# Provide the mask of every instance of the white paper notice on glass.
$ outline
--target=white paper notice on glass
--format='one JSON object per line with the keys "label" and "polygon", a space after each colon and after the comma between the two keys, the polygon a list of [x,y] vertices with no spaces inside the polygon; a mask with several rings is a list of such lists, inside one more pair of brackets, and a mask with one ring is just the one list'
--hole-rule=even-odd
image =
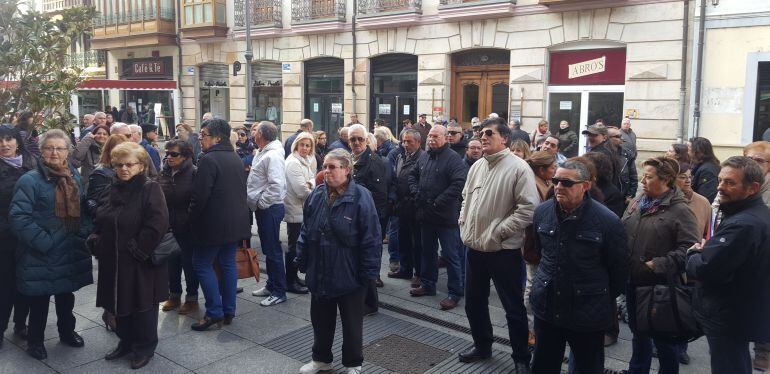
{"label": "white paper notice on glass", "polygon": [[410,105],[404,105],[403,108],[403,115],[410,115]]}
{"label": "white paper notice on glass", "polygon": [[313,111],[317,113],[318,111],[319,113],[319,103],[313,103]]}
{"label": "white paper notice on glass", "polygon": [[562,110],[572,110],[572,101],[560,101],[559,104],[559,109]]}
{"label": "white paper notice on glass", "polygon": [[331,103],[331,112],[334,113],[341,113],[343,112],[342,107],[342,103]]}
{"label": "white paper notice on glass", "polygon": [[391,105],[389,104],[379,104],[378,109],[378,114],[384,114],[389,115],[391,112]]}

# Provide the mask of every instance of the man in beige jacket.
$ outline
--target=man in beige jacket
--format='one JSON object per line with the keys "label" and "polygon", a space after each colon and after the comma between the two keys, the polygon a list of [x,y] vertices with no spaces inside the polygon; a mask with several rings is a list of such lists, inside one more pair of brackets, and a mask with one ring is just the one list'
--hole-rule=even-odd
{"label": "man in beige jacket", "polygon": [[484,157],[471,166],[462,195],[463,200],[459,221],[462,241],[468,248],[466,278],[466,310],[475,346],[458,355],[461,362],[470,363],[490,357],[493,338],[488,306],[490,279],[494,281],[495,287],[505,310],[516,373],[529,373],[528,324],[523,298],[523,282],[524,266],[521,250],[524,240],[524,229],[532,223],[533,213],[540,200],[536,187],[534,174],[526,162],[515,156],[509,151],[511,132],[503,118],[489,118],[482,123],[481,140]]}

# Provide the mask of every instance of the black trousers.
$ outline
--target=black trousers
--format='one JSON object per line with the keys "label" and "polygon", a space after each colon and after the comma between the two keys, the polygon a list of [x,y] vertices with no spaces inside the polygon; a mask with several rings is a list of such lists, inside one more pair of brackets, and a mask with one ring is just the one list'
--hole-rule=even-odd
{"label": "black trousers", "polygon": [[551,324],[536,317],[534,323],[536,342],[532,370],[533,374],[557,374],[561,372],[562,361],[564,356],[566,343],[569,343],[576,371],[582,374],[602,374],[604,369],[604,331],[590,332],[577,332]]}
{"label": "black trousers", "polygon": [[361,366],[363,362],[363,354],[362,350],[363,340],[363,305],[365,294],[365,288],[361,288],[353,292],[336,298],[321,298],[312,296],[310,309],[311,321],[314,330],[313,359],[320,362],[331,363],[333,359],[332,349],[336,325],[337,308],[339,309],[343,332],[342,353],[342,364],[346,367],[354,367]]}
{"label": "black trousers", "polygon": [[[16,286],[16,263],[13,249],[0,252],[0,337],[4,333],[8,326],[12,309],[13,311],[13,321],[18,326],[25,326],[29,310],[27,299],[18,292]],[[4,241],[1,245],[7,245]]]}
{"label": "black trousers", "polygon": [[[42,345],[45,339],[44,335],[50,302],[50,294],[43,296],[26,296],[29,306],[28,344],[32,345]],[[74,331],[76,321],[73,312],[75,298],[74,293],[63,293],[54,295],[58,331],[60,335],[68,334]]]}
{"label": "black trousers", "polygon": [[414,216],[407,217],[402,215],[399,219],[399,230],[398,234],[399,246],[399,254],[401,259],[400,268],[402,273],[412,276],[420,276],[420,271],[422,251],[421,236],[421,232],[420,227],[417,223]]}
{"label": "black trousers", "polygon": [[518,363],[529,363],[530,355],[528,348],[528,321],[523,299],[523,284],[524,265],[520,249],[505,249],[495,252],[481,252],[469,248],[467,254],[465,308],[475,347],[483,352],[490,352],[493,341],[493,331],[489,313],[488,302],[490,291],[490,280],[493,281],[504,309],[508,327],[512,350],[512,358]]}
{"label": "black trousers", "polygon": [[287,223],[288,251],[285,255],[286,283],[288,287],[292,287],[298,278],[298,269],[294,262],[297,254],[296,251],[296,244],[300,234],[302,223]]}
{"label": "black trousers", "polygon": [[116,322],[117,326],[116,333],[120,339],[120,345],[124,347],[129,347],[135,355],[145,357],[153,355],[157,346],[158,342],[157,326],[158,322],[158,308],[156,307],[147,311],[132,313],[125,316],[116,316]]}

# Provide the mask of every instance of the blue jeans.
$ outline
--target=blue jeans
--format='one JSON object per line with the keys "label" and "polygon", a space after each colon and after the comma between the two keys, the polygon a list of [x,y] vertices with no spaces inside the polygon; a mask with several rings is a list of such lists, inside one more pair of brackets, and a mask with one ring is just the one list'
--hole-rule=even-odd
{"label": "blue jeans", "polygon": [[280,225],[285,213],[284,204],[275,204],[266,209],[258,209],[255,213],[262,252],[266,257],[266,269],[268,276],[266,287],[272,295],[281,298],[286,298],[286,276],[284,262],[284,256],[279,239],[279,235]]}
{"label": "blue jeans", "polygon": [[438,258],[437,253],[439,241],[441,245],[443,258],[447,261],[448,285],[448,296],[456,301],[464,297],[465,275],[465,252],[460,237],[459,228],[449,228],[426,224],[423,224],[421,228],[422,252],[421,267],[422,265],[420,276],[422,287],[428,291],[435,291],[438,278]]}
{"label": "blue jeans", "polygon": [[186,301],[197,301],[198,297],[198,291],[199,283],[198,278],[194,271],[192,262],[193,252],[193,247],[189,238],[184,238],[180,236],[177,240],[181,248],[181,253],[168,260],[169,286],[169,290],[172,297],[180,297],[182,293],[182,284],[181,280],[182,272],[184,271],[186,287]]}
{"label": "blue jeans", "polygon": [[707,340],[709,345],[711,369],[712,374],[748,374],[752,373],[752,365],[748,341],[740,338],[707,336]]}
{"label": "blue jeans", "polygon": [[629,327],[633,333],[632,344],[632,355],[629,365],[629,374],[646,374],[650,372],[652,357],[652,348],[654,343],[657,349],[659,365],[659,374],[675,374],[679,373],[679,357],[680,353],[679,342],[668,341],[663,339],[652,338],[647,334],[636,331],[635,320],[636,302],[635,297],[635,286],[629,285],[627,289],[626,296],[627,307],[629,311]]}
{"label": "blue jeans", "polygon": [[[236,242],[219,246],[197,247],[193,252],[192,261],[193,267],[198,277],[205,299],[206,315],[213,318],[221,318],[225,315],[234,316],[236,307],[237,272],[235,261]],[[216,259],[219,268],[221,280],[218,281],[212,266]],[[223,285],[220,293],[220,281]]]}
{"label": "blue jeans", "polygon": [[388,244],[389,262],[400,262],[398,233],[399,231],[399,220],[397,215],[392,215],[389,220],[389,224],[387,233],[388,239]]}

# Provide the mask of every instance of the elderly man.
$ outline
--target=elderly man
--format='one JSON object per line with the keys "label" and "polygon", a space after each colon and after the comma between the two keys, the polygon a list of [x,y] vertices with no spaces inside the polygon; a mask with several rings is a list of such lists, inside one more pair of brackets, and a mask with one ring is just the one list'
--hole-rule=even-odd
{"label": "elderly man", "polygon": [[624,118],[621,123],[620,135],[622,136],[623,142],[623,148],[626,149],[635,159],[637,156],[637,143],[636,145],[637,138],[636,133],[632,131],[631,124],[631,120],[628,118]]}
{"label": "elderly man", "polygon": [[421,286],[409,291],[412,297],[436,295],[436,285],[438,278],[438,243],[441,242],[442,256],[447,262],[448,282],[448,295],[439,304],[441,310],[449,310],[455,308],[464,295],[464,255],[457,224],[460,207],[460,197],[467,174],[467,167],[458,154],[450,149],[447,143],[447,129],[441,125],[434,125],[428,135],[428,152],[420,156],[409,176],[409,189],[415,200],[417,222],[420,226],[422,245],[422,253],[420,275]]}
{"label": "elderly man", "polygon": [[122,122],[130,124],[135,124],[139,122],[139,118],[137,113],[135,111],[133,106],[129,106],[125,109],[127,110],[122,114],[121,119]]}
{"label": "elderly man", "polygon": [[752,370],[749,342],[770,342],[770,323],[766,323],[770,312],[770,243],[767,236],[770,231],[770,210],[762,200],[761,187],[765,180],[766,171],[749,157],[732,156],[721,164],[718,188],[722,217],[711,238],[703,244],[695,244],[688,252],[686,269],[688,276],[697,281],[694,304],[695,315],[709,342],[712,374],[730,373],[749,374]]}
{"label": "elderly man", "polygon": [[103,112],[97,112],[95,113],[94,114],[94,126],[105,125],[106,125],[106,114]]}
{"label": "elderly man", "polygon": [[479,138],[472,138],[468,141],[468,145],[464,160],[469,168],[477,161],[481,158],[483,154],[481,142]]}
{"label": "elderly man", "polygon": [[556,159],[558,167],[560,166],[565,162],[567,158],[560,152],[559,139],[558,137],[552,135],[548,135],[541,145],[541,149],[540,150],[548,152],[554,155]]}
{"label": "elderly man", "polygon": [[[355,182],[371,192],[380,222],[382,235],[388,233],[386,229],[389,218],[389,209],[395,202],[395,187],[393,183],[392,169],[387,160],[374,152],[367,146],[368,132],[362,124],[355,124],[349,127],[349,141],[352,152],[354,165],[352,175]],[[378,312],[378,299],[376,286],[382,286],[382,282],[378,277],[375,283],[368,286],[364,309],[366,316]]]}
{"label": "elderly man", "polygon": [[399,224],[398,235],[400,262],[399,271],[387,274],[389,278],[411,279],[414,289],[419,285],[419,279],[422,248],[419,226],[416,219],[416,208],[414,198],[409,188],[409,176],[411,172],[417,165],[417,161],[425,151],[420,146],[420,133],[412,128],[403,131],[401,136],[403,151],[396,154],[394,164],[397,200],[396,209]]}
{"label": "elderly man", "polygon": [[77,140],[82,140],[85,136],[89,134],[95,126],[94,121],[95,116],[92,114],[85,114],[83,117],[81,127],[82,125],[82,130],[80,134],[80,138]]}
{"label": "elderly man", "polygon": [[214,119],[214,116],[212,112],[207,112],[202,115],[202,122],[208,121]]}
{"label": "elderly man", "polygon": [[292,145],[295,140],[300,133],[305,132],[312,134],[313,130],[313,121],[309,119],[303,119],[300,123],[300,128],[293,134],[286,139],[284,146],[285,158],[292,154],[291,148],[292,150]]}
{"label": "elderly man", "polygon": [[285,214],[284,201],[286,194],[284,151],[279,140],[277,140],[278,128],[271,122],[263,121],[252,127],[252,135],[258,150],[253,159],[247,182],[247,201],[251,210],[255,212],[261,247],[266,259],[268,279],[265,287],[252,292],[252,296],[267,297],[259,303],[266,307],[276,305],[285,301],[287,288],[283,254],[279,237],[280,224]]}
{"label": "elderly man", "polygon": [[130,133],[129,140],[138,144],[141,143],[142,139],[142,130],[141,126],[134,124],[128,124],[128,129],[129,127]]}
{"label": "elderly man", "polygon": [[521,129],[521,124],[520,120],[514,119],[509,122],[511,134],[511,144],[517,140],[521,140],[525,142],[525,143],[529,145],[531,141],[530,134],[525,131]]}
{"label": "elderly man", "polygon": [[418,122],[413,126],[416,130],[420,132],[421,138],[421,148],[425,149],[426,147],[428,132],[430,131],[431,125],[427,121],[427,114],[421,114],[418,118]]}
{"label": "elderly man", "polygon": [[154,146],[153,148],[153,143],[157,141],[157,131],[158,127],[153,124],[144,124],[141,126],[142,132],[142,139],[139,144],[147,151],[151,158],[152,162],[156,169],[156,170],[160,170],[160,165],[161,159],[158,151]]}
{"label": "elderly man", "polygon": [[635,162],[636,160],[635,153],[624,147],[623,131],[614,127],[608,127],[609,142],[616,156],[618,177],[614,182],[623,195],[627,205],[636,195],[638,184],[638,175]]}
{"label": "elderly man", "polygon": [[131,137],[131,131],[128,125],[124,123],[120,122],[115,122],[110,128],[110,135],[117,134],[123,135],[128,139],[132,138]]}
{"label": "elderly man", "polygon": [[345,149],[346,151],[351,152],[351,148],[348,140],[349,138],[349,127],[343,127],[338,130],[338,136],[340,137],[329,146],[329,151],[339,148]]}
{"label": "elderly man", "polygon": [[[579,373],[601,373],[604,367],[604,332],[612,323],[615,313],[615,297],[622,293],[627,281],[629,267],[627,241],[622,224],[616,215],[586,193],[591,187],[592,176],[584,163],[570,159],[558,168],[553,179],[555,199],[548,199],[536,209],[533,220],[536,248],[543,256],[535,274],[530,296],[537,344],[535,350],[532,370],[536,373],[560,373],[566,342],[570,345],[573,358],[570,362]],[[589,286],[609,291],[600,295],[583,298],[574,296],[587,280],[597,280]],[[603,237],[601,241],[580,240],[586,231]]]}
{"label": "elderly man", "polygon": [[462,127],[456,122],[451,122],[446,126],[447,134],[447,139],[449,143],[450,148],[458,154],[461,158],[465,155],[468,143],[468,141],[464,138],[463,133]]}
{"label": "elderly man", "polygon": [[540,200],[536,187],[534,173],[527,163],[509,151],[511,136],[507,123],[501,118],[484,120],[481,140],[484,157],[476,162],[470,169],[462,195],[462,207],[459,219],[461,237],[467,248],[466,297],[465,309],[469,322],[474,343],[473,347],[459,354],[459,361],[468,363],[490,358],[493,339],[488,306],[490,279],[492,279],[505,311],[513,359],[518,373],[529,373],[530,354],[528,348],[528,322],[523,299],[523,286],[524,266],[521,250],[524,240],[524,231],[532,222],[533,213]]}

